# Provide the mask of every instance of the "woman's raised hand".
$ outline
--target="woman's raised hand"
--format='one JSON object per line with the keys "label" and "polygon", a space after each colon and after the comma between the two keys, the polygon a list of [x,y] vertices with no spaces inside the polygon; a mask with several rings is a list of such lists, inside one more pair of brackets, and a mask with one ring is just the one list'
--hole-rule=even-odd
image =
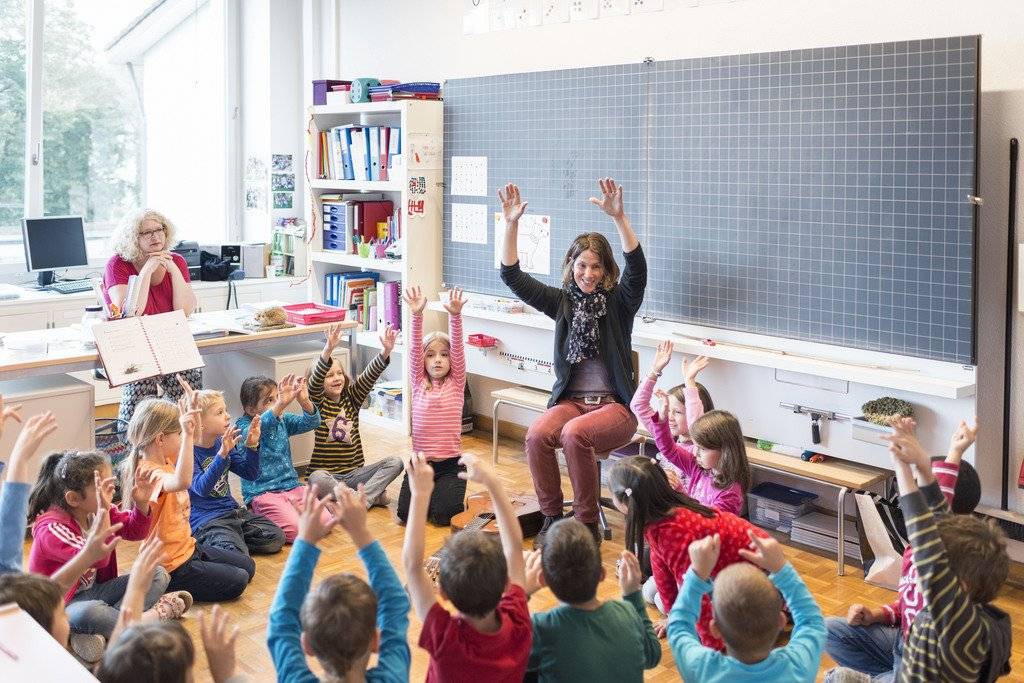
{"label": "woman's raised hand", "polygon": [[504,217],[506,225],[514,223],[518,221],[525,211],[527,203],[522,201],[518,186],[512,183],[508,183],[503,189],[499,188],[498,193],[498,197],[501,202]]}
{"label": "woman's raised hand", "polygon": [[620,219],[624,217],[624,211],[622,195],[622,186],[617,184],[612,178],[603,178],[598,180],[602,195],[601,199],[594,197],[590,197],[589,201],[600,208],[601,210],[614,219]]}

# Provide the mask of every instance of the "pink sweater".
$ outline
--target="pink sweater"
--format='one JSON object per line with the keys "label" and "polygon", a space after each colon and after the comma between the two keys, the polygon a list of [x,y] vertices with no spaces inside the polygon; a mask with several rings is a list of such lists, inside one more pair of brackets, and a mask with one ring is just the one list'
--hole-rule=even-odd
{"label": "pink sweater", "polygon": [[451,339],[450,372],[443,382],[432,386],[424,370],[422,315],[412,315],[412,337],[407,343],[413,396],[412,409],[412,439],[414,452],[424,452],[428,460],[438,460],[461,456],[461,432],[466,373],[461,315],[449,315],[449,335]]}
{"label": "pink sweater", "polygon": [[[691,444],[678,443],[672,437],[670,427],[651,406],[651,398],[656,381],[647,376],[639,385],[631,403],[631,409],[654,437],[657,448],[666,459],[677,467],[687,479],[684,492],[706,506],[737,515],[741,514],[744,506],[744,495],[739,483],[735,482],[723,489],[716,487],[713,473],[700,467],[695,456],[695,447]],[[684,388],[687,425],[692,425],[704,412],[697,388]]]}

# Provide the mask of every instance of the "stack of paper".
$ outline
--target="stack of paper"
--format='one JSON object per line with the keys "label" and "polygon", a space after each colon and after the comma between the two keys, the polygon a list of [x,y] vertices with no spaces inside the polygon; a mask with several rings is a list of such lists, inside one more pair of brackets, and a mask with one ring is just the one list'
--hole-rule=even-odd
{"label": "stack of paper", "polygon": [[[796,518],[792,521],[791,540],[833,553],[837,553],[837,521],[835,517],[817,512],[812,512]],[[844,526],[845,546],[846,555],[860,558],[860,550],[858,536],[855,523],[851,521]]]}

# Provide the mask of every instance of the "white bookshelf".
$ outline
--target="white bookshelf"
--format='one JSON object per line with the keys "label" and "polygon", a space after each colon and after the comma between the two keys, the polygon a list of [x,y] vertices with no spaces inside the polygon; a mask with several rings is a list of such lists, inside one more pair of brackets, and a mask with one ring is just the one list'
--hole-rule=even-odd
{"label": "white bookshelf", "polygon": [[[330,272],[371,271],[380,273],[381,281],[401,281],[401,287],[420,286],[429,298],[433,298],[441,284],[443,174],[441,148],[443,137],[443,103],[439,101],[402,101],[318,106],[309,108],[309,135],[307,139],[307,173],[312,213],[316,218],[316,233],[308,248],[308,257],[312,270],[310,281],[311,295],[315,301],[324,302],[324,276]],[[375,259],[323,249],[320,196],[343,192],[381,192],[401,210],[402,259]],[[402,166],[391,170],[388,181],[354,181],[317,178],[319,132],[343,124],[397,126],[401,128]],[[396,345],[390,366],[383,377],[393,380],[401,379],[403,392],[402,420],[394,420],[362,411],[361,418],[369,424],[382,425],[410,435],[411,428],[411,390],[403,337],[412,325],[409,314],[403,305],[402,317],[403,343]],[[430,135],[438,151],[436,163],[422,164],[410,156],[410,137],[422,139]],[[360,366],[381,348],[376,333],[362,332],[357,334],[358,346],[362,349]],[[410,199],[424,199],[425,207],[422,217],[409,218],[408,209]],[[425,194],[410,194],[410,179],[414,177],[424,179]],[[436,314],[427,314],[425,330],[436,328],[440,319]]]}

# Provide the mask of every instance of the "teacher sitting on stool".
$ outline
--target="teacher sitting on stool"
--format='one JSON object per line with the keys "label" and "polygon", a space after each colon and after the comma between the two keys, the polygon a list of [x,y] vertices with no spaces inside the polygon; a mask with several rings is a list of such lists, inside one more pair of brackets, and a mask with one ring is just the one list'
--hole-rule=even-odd
{"label": "teacher sitting on stool", "polygon": [[[196,298],[191,286],[187,263],[181,255],[169,252],[169,245],[174,244],[175,232],[173,224],[160,213],[152,210],[144,210],[128,216],[112,235],[111,242],[114,253],[106,264],[103,280],[103,291],[108,304],[112,302],[123,308],[128,292],[129,276],[137,276],[139,290],[137,315],[156,314],[182,310],[187,317],[196,306]],[[118,418],[127,422],[132,416],[136,405],[143,399],[158,395],[158,386],[162,387],[164,396],[176,400],[184,394],[174,375],[165,375],[123,385]],[[202,376],[199,368],[180,373],[193,389],[202,389]]]}
{"label": "teacher sitting on stool", "polygon": [[499,194],[506,223],[501,272],[502,281],[523,301],[556,321],[554,348],[555,379],[547,411],[533,422],[526,437],[525,450],[544,521],[535,543],[539,548],[550,525],[562,517],[564,500],[555,449],[562,447],[574,494],[573,515],[590,529],[599,545],[602,539],[598,526],[600,487],[595,453],[613,449],[631,440],[638,423],[628,406],[636,387],[632,372],[631,335],[634,318],[643,301],[647,278],[646,258],[623,210],[622,188],[611,179],[601,179],[602,199],[589,198],[614,220],[626,263],[621,278],[608,240],[598,232],[577,235],[564,257],[561,288],[546,285],[520,270],[517,247],[519,220],[526,208],[516,185],[508,184]]}

